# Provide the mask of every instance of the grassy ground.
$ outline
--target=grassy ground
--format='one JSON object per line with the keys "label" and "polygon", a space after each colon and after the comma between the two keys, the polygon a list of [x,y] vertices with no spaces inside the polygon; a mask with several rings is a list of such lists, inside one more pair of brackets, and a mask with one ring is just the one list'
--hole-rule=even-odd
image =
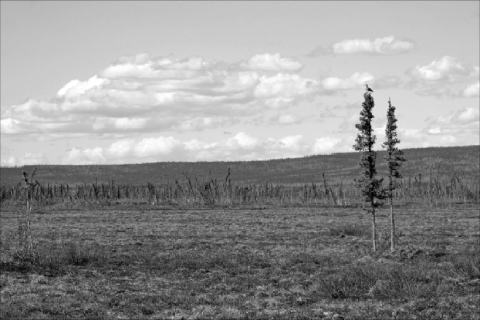
{"label": "grassy ground", "polygon": [[14,253],[19,250],[17,208],[3,207],[1,215],[1,254],[0,261],[1,319],[62,319],[75,318],[110,319],[330,319],[480,319],[480,251],[478,206],[443,209],[397,209],[397,225],[399,230],[398,251],[394,254],[389,253],[387,208],[381,210],[379,218],[380,252],[371,256],[370,219],[358,208],[209,208],[189,209],[173,208],[153,209],[138,206],[131,208],[64,209],[42,208],[33,213],[32,228],[38,255],[33,262],[23,261]]}

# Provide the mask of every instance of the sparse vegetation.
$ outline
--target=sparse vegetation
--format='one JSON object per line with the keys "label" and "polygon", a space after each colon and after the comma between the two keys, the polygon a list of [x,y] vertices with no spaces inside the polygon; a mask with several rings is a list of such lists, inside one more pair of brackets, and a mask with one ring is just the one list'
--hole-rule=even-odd
{"label": "sparse vegetation", "polygon": [[[0,319],[131,318],[154,319],[201,319],[210,318],[233,319],[373,319],[436,319],[446,316],[450,319],[478,318],[480,301],[480,235],[478,231],[478,181],[460,173],[449,176],[432,173],[425,177],[403,178],[393,193],[398,218],[397,249],[391,253],[386,210],[378,209],[378,245],[375,254],[370,251],[369,228],[359,207],[361,203],[360,192],[351,185],[335,182],[326,173],[320,183],[294,185],[239,183],[234,182],[235,171],[226,170],[224,178],[200,178],[184,171],[185,180],[160,184],[124,185],[113,182],[71,185],[59,184],[36,185],[29,195],[21,185],[1,188],[0,245]],[[28,214],[33,225],[29,233],[19,232],[19,216]],[[25,234],[31,235],[35,255],[24,255]],[[31,213],[24,208],[28,198]]]}
{"label": "sparse vegetation", "polygon": [[[480,261],[477,206],[422,210],[401,207],[397,210],[399,234],[397,249],[393,254],[389,250],[389,239],[380,237],[377,254],[371,255],[368,229],[357,209],[336,207],[324,208],[287,208],[179,209],[168,207],[154,210],[146,205],[116,206],[74,210],[53,207],[44,213],[34,213],[34,232],[40,259],[24,265],[12,257],[17,245],[15,238],[15,207],[2,206],[0,279],[1,301],[0,317],[24,319],[53,318],[113,318],[172,319],[186,318],[259,319],[269,318],[282,319],[334,319],[336,314],[347,319],[391,319],[394,313],[398,319],[436,319],[446,316],[450,319],[475,319],[479,311]],[[378,219],[379,230],[389,229],[388,219]],[[378,210],[380,217],[389,213]],[[452,216],[455,211],[455,219],[447,223]]]}

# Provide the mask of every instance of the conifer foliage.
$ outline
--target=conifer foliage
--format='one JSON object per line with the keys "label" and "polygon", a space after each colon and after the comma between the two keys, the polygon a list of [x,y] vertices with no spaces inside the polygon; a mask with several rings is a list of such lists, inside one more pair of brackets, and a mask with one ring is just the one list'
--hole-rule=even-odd
{"label": "conifer foliage", "polygon": [[361,158],[359,163],[362,171],[359,178],[355,178],[355,185],[360,191],[366,205],[365,210],[371,214],[372,218],[372,239],[373,251],[375,252],[377,247],[376,230],[376,208],[381,204],[376,200],[385,198],[385,192],[382,186],[382,179],[375,179],[376,171],[375,165],[376,159],[376,153],[373,149],[376,139],[376,137],[373,133],[372,125],[374,102],[371,92],[367,91],[364,95],[365,100],[362,104],[363,109],[360,113],[360,123],[355,125],[359,132],[356,139],[356,144],[353,146],[355,150],[361,152]]}
{"label": "conifer foliage", "polygon": [[389,180],[386,190],[387,196],[389,200],[390,206],[391,234],[390,238],[391,242],[391,251],[395,251],[395,227],[393,209],[393,191],[397,187],[395,179],[402,178],[398,170],[398,169],[405,160],[403,157],[403,152],[395,146],[401,141],[397,138],[397,126],[396,124],[397,120],[395,116],[395,107],[391,103],[390,99],[388,100],[389,106],[387,112],[387,123],[385,131],[386,135],[386,139],[382,146],[386,150],[386,154],[384,158],[386,160],[389,172],[388,176]]}

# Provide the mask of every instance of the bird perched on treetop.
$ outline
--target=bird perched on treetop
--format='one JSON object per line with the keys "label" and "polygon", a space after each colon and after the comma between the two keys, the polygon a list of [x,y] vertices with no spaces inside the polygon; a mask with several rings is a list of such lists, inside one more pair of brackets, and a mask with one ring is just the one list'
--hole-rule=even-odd
{"label": "bird perched on treetop", "polygon": [[368,84],[365,84],[366,88],[366,90],[373,93],[374,92],[370,87],[369,89]]}

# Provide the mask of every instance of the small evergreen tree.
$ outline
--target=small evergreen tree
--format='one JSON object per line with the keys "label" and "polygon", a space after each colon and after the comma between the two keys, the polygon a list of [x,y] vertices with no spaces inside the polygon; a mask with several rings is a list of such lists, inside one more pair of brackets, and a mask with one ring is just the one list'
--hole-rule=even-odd
{"label": "small evergreen tree", "polygon": [[403,152],[395,146],[401,141],[397,138],[397,131],[396,133],[397,126],[396,124],[397,120],[395,116],[395,107],[391,105],[390,99],[388,100],[389,105],[387,113],[387,123],[385,131],[386,135],[386,139],[382,146],[387,152],[384,158],[386,160],[389,171],[389,182],[386,191],[390,206],[391,234],[390,238],[391,242],[391,251],[395,251],[395,226],[393,208],[393,190],[397,187],[396,178],[401,178],[398,168],[400,167],[405,160],[403,157]]}
{"label": "small evergreen tree", "polygon": [[376,152],[372,149],[377,137],[374,135],[371,122],[374,117],[372,111],[374,107],[374,100],[369,90],[364,95],[365,100],[362,104],[363,109],[360,113],[360,123],[355,125],[359,132],[357,135],[356,142],[354,149],[362,153],[361,158],[359,163],[362,170],[359,178],[355,178],[355,186],[360,189],[363,200],[368,206],[364,209],[372,215],[372,239],[373,251],[375,252],[377,247],[376,228],[376,208],[381,204],[376,200],[385,198],[385,193],[382,187],[382,179],[375,179],[376,171],[375,165],[376,159]]}

